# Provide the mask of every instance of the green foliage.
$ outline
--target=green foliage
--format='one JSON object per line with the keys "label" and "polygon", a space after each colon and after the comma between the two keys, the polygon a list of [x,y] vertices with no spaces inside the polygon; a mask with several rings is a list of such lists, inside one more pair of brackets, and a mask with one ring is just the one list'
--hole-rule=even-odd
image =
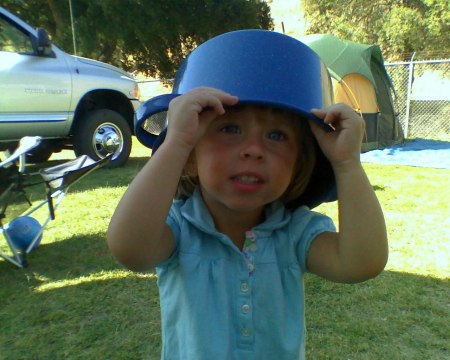
{"label": "green foliage", "polygon": [[[255,0],[178,0],[168,1],[146,0],[104,0],[100,1],[72,0],[73,11],[75,22],[77,45],[77,54],[113,64],[130,71],[137,70],[164,78],[172,78],[181,60],[197,45],[218,34],[228,31],[246,28],[273,29],[273,24],[270,15],[270,9],[265,1]],[[47,0],[30,0],[25,2],[20,0],[4,0],[4,6],[35,26],[46,28],[52,36],[54,42],[68,52],[72,52],[73,46],[70,17],[69,1]]]}
{"label": "green foliage", "polygon": [[371,44],[379,44],[382,49],[384,58],[390,61],[403,59],[405,55],[409,56],[414,52],[430,55],[448,56],[450,45],[449,29],[450,19],[450,5],[449,0],[376,0],[372,1],[360,0],[308,0],[303,3],[305,15],[310,24],[307,30],[308,34],[321,33],[331,33],[342,39],[351,40],[357,42]]}

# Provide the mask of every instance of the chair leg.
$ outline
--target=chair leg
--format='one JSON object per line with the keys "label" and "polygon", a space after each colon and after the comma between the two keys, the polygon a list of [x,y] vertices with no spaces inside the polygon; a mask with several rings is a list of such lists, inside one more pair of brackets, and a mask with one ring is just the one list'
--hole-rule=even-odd
{"label": "chair leg", "polygon": [[7,255],[4,253],[0,253],[0,257],[10,262],[20,268],[25,268],[28,264],[26,260],[25,255],[17,250],[12,243],[8,236],[4,231],[4,229],[0,229],[0,230],[3,234],[3,235],[7,242],[12,254],[12,256]]}
{"label": "chair leg", "polygon": [[0,257],[10,262],[20,268],[28,267],[28,263],[26,257],[26,256],[32,249],[32,245],[34,245],[38,239],[38,238],[42,232],[36,236],[33,240],[31,245],[24,251],[17,249],[14,245],[4,227],[0,229],[0,235],[2,235],[6,241],[11,252],[11,256],[4,253],[0,252]]}

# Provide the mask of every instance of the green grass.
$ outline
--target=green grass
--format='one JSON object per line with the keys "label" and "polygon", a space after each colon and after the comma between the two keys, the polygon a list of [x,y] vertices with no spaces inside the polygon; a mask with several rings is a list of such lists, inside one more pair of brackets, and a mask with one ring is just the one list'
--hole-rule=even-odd
{"label": "green grass", "polygon": [[[46,229],[41,246],[29,256],[29,267],[18,269],[8,262],[0,260],[0,359],[159,359],[160,341],[160,324],[159,303],[155,273],[137,274],[124,270],[109,254],[105,241],[105,233],[111,214],[129,182],[146,161],[148,151],[137,144],[126,167],[114,170],[102,169],[94,172],[73,186],[57,211],[57,217]],[[341,285],[325,281],[311,275],[306,276],[307,356],[311,359],[443,359],[449,357],[449,264],[450,212],[448,182],[450,171],[387,165],[367,165],[365,167],[385,211],[390,239],[390,258],[386,271],[374,280],[356,285]],[[319,208],[336,219],[336,204],[327,204]],[[64,152],[52,158],[52,164],[73,155]],[[33,189],[32,199],[37,202],[43,195],[42,189]]]}

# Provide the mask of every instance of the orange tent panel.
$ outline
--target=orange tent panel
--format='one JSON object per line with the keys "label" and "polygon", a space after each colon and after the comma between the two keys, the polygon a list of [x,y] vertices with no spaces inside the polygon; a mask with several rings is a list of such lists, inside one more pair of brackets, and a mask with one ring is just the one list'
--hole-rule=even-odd
{"label": "orange tent panel", "polygon": [[336,103],[344,103],[354,108],[356,111],[364,113],[375,113],[379,112],[379,109],[376,98],[376,93],[373,84],[368,79],[361,75],[354,73],[345,76],[341,81],[334,84],[334,97]]}

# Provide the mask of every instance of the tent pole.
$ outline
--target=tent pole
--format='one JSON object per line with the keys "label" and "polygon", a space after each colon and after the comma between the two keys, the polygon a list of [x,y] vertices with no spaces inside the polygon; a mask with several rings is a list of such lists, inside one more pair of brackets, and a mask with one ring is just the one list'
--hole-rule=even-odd
{"label": "tent pole", "polygon": [[409,69],[408,80],[407,89],[406,108],[405,112],[404,131],[404,138],[407,139],[409,134],[408,132],[409,130],[410,107],[411,95],[414,70],[414,64],[413,59],[414,61],[415,52],[414,52],[409,62]]}

